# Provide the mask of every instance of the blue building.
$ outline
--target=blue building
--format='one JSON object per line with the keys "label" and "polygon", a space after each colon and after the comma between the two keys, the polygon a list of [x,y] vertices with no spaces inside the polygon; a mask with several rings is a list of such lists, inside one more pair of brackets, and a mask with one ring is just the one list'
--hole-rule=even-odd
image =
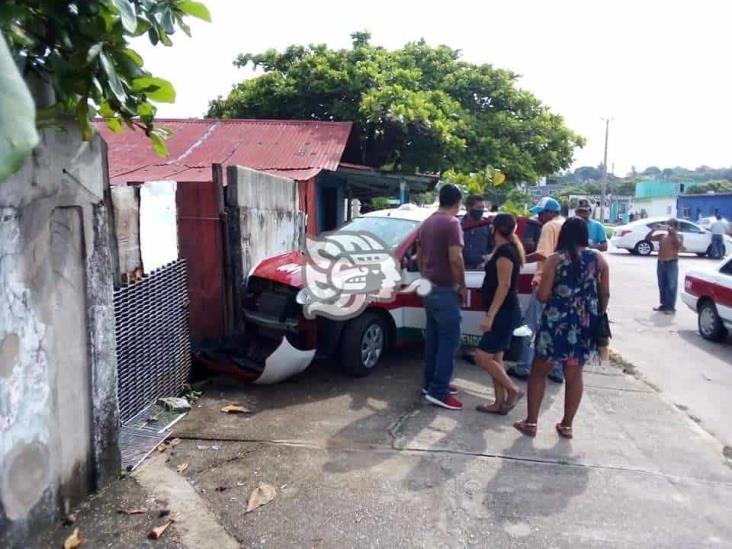
{"label": "blue building", "polygon": [[704,217],[714,216],[718,213],[724,218],[732,221],[732,193],[683,195],[677,198],[677,217],[694,221]]}

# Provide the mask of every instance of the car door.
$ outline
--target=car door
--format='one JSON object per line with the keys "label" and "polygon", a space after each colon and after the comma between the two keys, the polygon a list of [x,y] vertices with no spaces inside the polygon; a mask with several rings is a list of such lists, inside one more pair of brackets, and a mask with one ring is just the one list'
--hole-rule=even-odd
{"label": "car door", "polygon": [[714,295],[713,296],[718,313],[725,323],[732,323],[732,258],[729,258],[719,269],[715,275]]}
{"label": "car door", "polygon": [[711,233],[710,233],[691,223],[686,221],[679,221],[679,228],[684,240],[684,247],[687,252],[696,253],[706,253],[711,243]]}

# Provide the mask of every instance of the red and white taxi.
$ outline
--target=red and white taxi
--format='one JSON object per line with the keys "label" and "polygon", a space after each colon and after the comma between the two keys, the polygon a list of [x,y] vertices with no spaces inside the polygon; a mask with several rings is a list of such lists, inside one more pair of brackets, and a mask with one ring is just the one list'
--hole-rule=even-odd
{"label": "red and white taxi", "polygon": [[[246,323],[242,354],[226,372],[257,383],[273,383],[302,371],[316,358],[336,358],[344,371],[353,376],[366,376],[373,370],[386,350],[392,346],[403,346],[422,337],[425,326],[425,313],[421,297],[415,293],[398,293],[394,302],[372,302],[361,314],[348,320],[336,320],[320,317],[306,319],[297,295],[303,287],[303,265],[306,259],[300,251],[293,251],[263,261],[253,269],[248,278],[243,306]],[[339,230],[367,232],[376,236],[391,249],[402,270],[402,283],[407,285],[419,277],[415,262],[416,239],[419,226],[434,210],[405,204],[399,208],[372,212],[354,219]],[[469,292],[463,312],[462,337],[465,344],[475,346],[482,335],[479,326],[484,311],[480,293],[484,271],[466,271],[466,282]],[[537,241],[540,229],[536,221],[519,217],[517,231],[525,242]],[[522,301],[525,307],[531,292],[531,281],[536,265],[530,264],[525,267],[519,282]],[[491,223],[491,216],[486,216],[483,220],[463,230],[468,231]]]}
{"label": "red and white taxi", "polygon": [[701,270],[690,271],[685,278],[684,289],[681,294],[683,302],[694,311],[698,313],[698,325],[700,334],[707,340],[718,342],[724,341],[732,327],[732,256],[722,262],[716,269],[707,271]]}

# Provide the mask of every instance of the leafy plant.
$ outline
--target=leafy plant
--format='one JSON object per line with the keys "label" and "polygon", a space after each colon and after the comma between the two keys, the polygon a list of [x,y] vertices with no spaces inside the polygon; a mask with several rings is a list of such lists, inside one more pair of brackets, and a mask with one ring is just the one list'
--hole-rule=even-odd
{"label": "leafy plant", "polygon": [[375,197],[370,200],[371,205],[375,210],[379,210],[388,209],[391,205],[390,198],[381,196],[383,197]]}
{"label": "leafy plant", "polygon": [[584,139],[567,128],[561,118],[530,93],[518,88],[518,74],[486,64],[476,65],[462,60],[459,51],[445,46],[431,47],[422,40],[392,51],[371,44],[369,33],[352,33],[352,48],[335,50],[323,45],[291,46],[283,51],[270,50],[260,54],[248,53],[240,55],[235,62],[237,66],[258,68],[262,75],[238,83],[226,98],[218,98],[210,103],[208,116],[354,121],[358,139],[357,147],[349,148],[350,160],[388,170],[404,172],[441,172],[451,168],[459,173],[478,174],[488,165],[504,174],[509,182],[535,181],[540,177],[571,166],[574,148],[584,144]]}
{"label": "leafy plant", "polygon": [[153,75],[144,68],[143,58],[130,46],[130,39],[146,34],[152,44],[172,45],[171,36],[179,29],[190,35],[186,19],[190,16],[210,21],[210,13],[202,3],[189,0],[4,0],[0,6],[0,28],[7,39],[15,60],[24,76],[33,74],[52,87],[56,103],[37,112],[38,125],[51,124],[59,115],[71,113],[75,115],[84,138],[92,137],[92,122],[97,115],[103,117],[112,131],[119,132],[125,127],[140,127],[149,136],[156,151],[162,155],[166,154],[165,140],[169,131],[154,126],[155,103],[174,102],[175,91],[171,83]]}

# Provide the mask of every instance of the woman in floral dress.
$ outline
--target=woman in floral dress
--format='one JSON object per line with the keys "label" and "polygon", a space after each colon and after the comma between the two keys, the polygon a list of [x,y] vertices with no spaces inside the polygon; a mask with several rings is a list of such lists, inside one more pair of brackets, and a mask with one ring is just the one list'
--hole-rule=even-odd
{"label": "woman in floral dress", "polygon": [[515,423],[514,427],[528,436],[535,436],[539,412],[545,389],[547,376],[557,362],[563,365],[566,383],[564,417],[556,426],[557,433],[564,438],[572,438],[572,423],[581,400],[583,391],[582,368],[597,352],[598,328],[609,301],[609,269],[606,261],[600,252],[588,249],[588,231],[585,221],[580,218],[572,218],[565,222],[560,233],[556,253],[548,258],[538,292],[538,299],[546,304],[535,339],[535,357],[528,383],[527,416],[525,420]]}

